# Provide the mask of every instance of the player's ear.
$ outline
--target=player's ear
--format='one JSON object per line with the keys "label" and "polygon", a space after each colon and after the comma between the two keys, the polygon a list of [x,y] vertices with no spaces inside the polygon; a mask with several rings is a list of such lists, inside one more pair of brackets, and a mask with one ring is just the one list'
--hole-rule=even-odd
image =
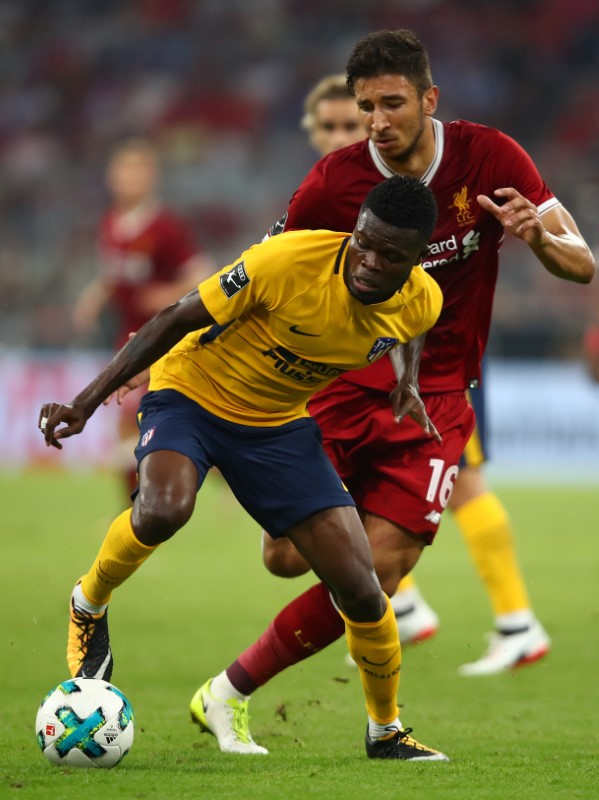
{"label": "player's ear", "polygon": [[439,89],[435,84],[424,92],[422,99],[424,114],[431,117],[436,111],[438,103]]}

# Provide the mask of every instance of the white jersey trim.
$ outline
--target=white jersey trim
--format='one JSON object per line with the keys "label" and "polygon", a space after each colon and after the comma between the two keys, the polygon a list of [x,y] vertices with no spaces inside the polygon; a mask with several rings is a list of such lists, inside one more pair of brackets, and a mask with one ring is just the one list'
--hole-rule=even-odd
{"label": "white jersey trim", "polygon": [[556,197],[552,197],[541,204],[537,208],[538,214],[541,215],[547,211],[557,206],[561,205],[560,201]]}
{"label": "white jersey trim", "polygon": [[[433,125],[433,130],[435,141],[435,152],[433,158],[430,163],[425,172],[420,178],[427,186],[431,182],[439,167],[443,156],[444,148],[444,130],[443,123],[438,120],[431,118]],[[368,144],[370,154],[374,164],[378,171],[386,178],[391,177],[397,173],[384,162],[371,139]]]}

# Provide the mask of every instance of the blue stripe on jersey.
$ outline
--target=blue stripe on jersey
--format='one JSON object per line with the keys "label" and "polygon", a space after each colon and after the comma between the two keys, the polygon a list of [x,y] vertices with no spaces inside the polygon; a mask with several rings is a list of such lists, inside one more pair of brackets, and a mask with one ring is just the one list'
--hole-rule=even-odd
{"label": "blue stripe on jersey", "polygon": [[214,341],[219,336],[232,324],[233,320],[223,325],[215,323],[208,330],[201,334],[199,339],[199,343],[203,345],[208,344]]}
{"label": "blue stripe on jersey", "polygon": [[334,274],[339,274],[340,266],[342,257],[345,250],[350,240],[350,236],[343,241],[343,242],[338,252],[335,263],[334,268]]}

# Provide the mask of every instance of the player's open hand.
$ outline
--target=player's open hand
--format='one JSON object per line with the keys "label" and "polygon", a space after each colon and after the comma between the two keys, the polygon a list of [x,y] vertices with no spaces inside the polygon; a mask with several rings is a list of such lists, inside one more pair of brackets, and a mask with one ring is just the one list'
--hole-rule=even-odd
{"label": "player's open hand", "polygon": [[411,382],[407,384],[399,384],[394,388],[390,394],[390,399],[395,422],[399,424],[406,416],[410,416],[422,428],[426,435],[430,436],[440,443],[442,442],[442,438],[435,426],[428,416],[423,402],[419,394],[417,386]]}
{"label": "player's open hand", "polygon": [[505,231],[524,241],[531,246],[540,246],[543,242],[545,235],[545,229],[538,213],[537,206],[523,196],[514,188],[507,187],[494,190],[495,197],[504,198],[505,202],[501,206],[485,195],[478,195],[477,200],[481,207],[493,215],[502,225]]}
{"label": "player's open hand", "polygon": [[[72,436],[81,432],[85,426],[88,417],[81,408],[70,404],[46,403],[41,408],[38,420],[38,426],[45,439],[46,446],[52,446],[58,449],[62,449],[62,445],[59,440]],[[65,427],[56,429],[63,422]]]}

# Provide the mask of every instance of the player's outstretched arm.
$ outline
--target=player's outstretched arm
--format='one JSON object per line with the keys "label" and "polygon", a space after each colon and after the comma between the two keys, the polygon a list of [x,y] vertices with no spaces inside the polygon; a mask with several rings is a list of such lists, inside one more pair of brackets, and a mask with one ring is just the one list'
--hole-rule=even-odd
{"label": "player's outstretched arm", "polygon": [[483,209],[492,214],[502,225],[505,231],[521,239],[528,244],[547,271],[559,278],[581,283],[590,283],[595,271],[595,261],[592,253],[569,212],[562,206],[554,207],[540,216],[536,206],[513,188],[505,187],[495,190],[494,195],[505,200],[504,205],[499,205],[486,195],[478,195],[477,200]]}
{"label": "player's outstretched arm", "polygon": [[[103,400],[103,405],[108,405],[114,398],[120,406],[123,403],[124,399],[128,393],[142,386],[148,382],[150,378],[150,369],[147,368],[136,375],[125,383]],[[130,332],[127,339],[131,339],[135,334],[135,332]]]}
{"label": "player's outstretched arm", "polygon": [[[38,420],[38,426],[45,437],[46,445],[62,449],[60,440],[80,433],[96,409],[108,396],[159,359],[184,336],[191,331],[214,324],[214,320],[203,304],[198,290],[194,289],[174,304],[163,309],[140,329],[115,356],[106,368],[69,404],[46,403],[42,406]],[[56,429],[63,423],[63,428]]]}
{"label": "player's outstretched arm", "polygon": [[442,438],[433,423],[428,416],[423,402],[419,394],[418,375],[420,360],[425,338],[424,334],[404,344],[398,346],[391,351],[390,356],[398,383],[390,394],[390,399],[395,422],[399,423],[408,415],[423,428],[424,432],[441,442]]}

